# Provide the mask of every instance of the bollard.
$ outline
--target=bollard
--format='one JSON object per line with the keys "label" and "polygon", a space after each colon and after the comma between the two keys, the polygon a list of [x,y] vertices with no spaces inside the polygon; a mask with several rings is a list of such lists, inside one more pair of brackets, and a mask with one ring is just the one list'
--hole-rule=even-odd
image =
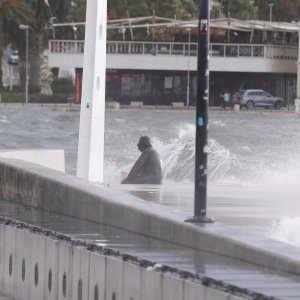
{"label": "bollard", "polygon": [[295,99],[295,113],[298,113],[299,115],[300,111],[300,99]]}
{"label": "bollard", "polygon": [[240,111],[240,105],[239,104],[235,104],[233,107],[233,111]]}

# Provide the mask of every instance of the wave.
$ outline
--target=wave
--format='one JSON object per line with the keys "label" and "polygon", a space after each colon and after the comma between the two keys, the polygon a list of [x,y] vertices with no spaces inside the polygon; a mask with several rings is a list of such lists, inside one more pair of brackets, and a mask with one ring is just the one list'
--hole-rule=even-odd
{"label": "wave", "polygon": [[[239,184],[271,187],[273,186],[285,188],[297,187],[298,183],[296,179],[300,177],[300,156],[294,155],[281,155],[276,150],[272,151],[259,151],[250,144],[238,145],[226,145],[223,139],[217,137],[213,138],[211,136],[208,140],[208,180],[213,183],[230,184]],[[191,124],[186,124],[177,127],[172,133],[172,137],[167,139],[157,136],[152,139],[153,145],[160,155],[162,162],[164,179],[173,182],[194,183],[195,161],[195,126]],[[139,157],[139,152],[133,147],[128,147],[119,148],[114,151],[114,147],[110,147],[110,156],[105,158],[105,176],[111,181],[115,182],[119,181],[121,171],[129,171],[135,161]]]}
{"label": "wave", "polygon": [[300,237],[299,233],[300,229],[300,217],[294,217],[286,216],[277,221],[273,221],[272,227],[268,235],[272,238],[295,246],[300,246]]}

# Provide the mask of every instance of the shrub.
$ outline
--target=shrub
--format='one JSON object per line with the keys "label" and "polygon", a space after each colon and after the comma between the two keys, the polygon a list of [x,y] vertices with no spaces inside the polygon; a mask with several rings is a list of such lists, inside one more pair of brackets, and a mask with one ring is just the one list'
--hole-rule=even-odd
{"label": "shrub", "polygon": [[[28,102],[31,103],[67,103],[70,101],[69,100],[66,96],[62,95],[43,95],[39,93],[30,93],[28,96]],[[1,95],[1,102],[6,103],[25,103],[25,93],[23,92],[19,92],[2,90],[0,93]]]}
{"label": "shrub", "polygon": [[74,88],[73,81],[71,77],[66,77],[68,78],[58,78],[54,80],[51,86],[53,91],[53,94],[61,95],[65,95],[66,97],[71,94],[73,93]]}
{"label": "shrub", "polygon": [[31,94],[29,98],[29,103],[67,103],[68,101],[68,99],[67,98],[60,95],[51,95],[35,94]]}

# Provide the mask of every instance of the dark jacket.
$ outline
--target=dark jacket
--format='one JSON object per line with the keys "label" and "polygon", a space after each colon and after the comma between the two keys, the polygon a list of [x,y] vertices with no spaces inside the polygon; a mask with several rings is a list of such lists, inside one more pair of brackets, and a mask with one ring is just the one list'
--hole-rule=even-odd
{"label": "dark jacket", "polygon": [[162,180],[162,170],[159,154],[150,146],[143,150],[140,156],[132,168],[128,175],[126,179],[122,181],[122,183],[131,184],[161,184]]}

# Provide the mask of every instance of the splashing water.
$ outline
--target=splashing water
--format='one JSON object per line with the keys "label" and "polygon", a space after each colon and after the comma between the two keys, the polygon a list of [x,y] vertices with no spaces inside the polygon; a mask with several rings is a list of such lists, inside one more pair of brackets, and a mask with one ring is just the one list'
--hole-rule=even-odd
{"label": "splashing water", "polygon": [[[186,124],[173,131],[175,135],[170,141],[166,142],[156,137],[153,138],[152,143],[154,147],[159,153],[161,158],[163,169],[163,175],[165,180],[173,182],[192,183],[194,179],[195,149],[195,126],[191,124]],[[230,174],[233,166],[238,164],[238,161],[235,156],[230,153],[229,149],[227,149],[219,143],[213,138],[209,138],[207,151],[209,156],[208,163],[208,179],[214,181],[237,182]],[[135,155],[131,153],[127,156],[127,160],[118,161],[117,156],[112,159],[107,159],[105,169],[106,176],[105,180],[111,182],[116,182],[119,178],[119,174],[123,171],[129,171],[133,163],[139,154]]]}
{"label": "splashing water", "polygon": [[[208,209],[211,217],[218,221],[237,226],[258,229],[276,239],[299,245],[298,233],[300,228],[300,194],[299,189],[300,167],[300,119],[298,115],[279,112],[260,113],[259,111],[251,113],[211,112],[209,122],[208,159]],[[147,111],[140,110],[130,111],[122,111],[106,112],[105,129],[105,158],[104,179],[106,183],[119,184],[122,171],[129,171],[140,154],[136,146],[139,136],[150,135],[154,147],[159,153],[163,162],[164,174],[164,184],[154,194],[159,203],[167,202],[177,208],[188,212],[192,211],[195,153],[195,112],[161,111],[157,110]],[[43,108],[2,108],[0,122],[1,139],[0,144],[1,149],[24,149],[28,148],[51,149],[64,149],[66,154],[66,169],[68,173],[76,174],[79,119],[79,113],[71,112],[48,111]],[[281,217],[286,214],[290,217]],[[271,234],[269,229],[272,225]]]}
{"label": "splashing water", "polygon": [[163,167],[164,177],[165,178],[175,181],[191,181],[194,173],[194,141],[195,131],[193,125],[187,125],[183,127],[178,129],[178,137],[173,138],[172,142],[165,144],[160,141],[154,144],[161,155],[161,159],[163,163]]}
{"label": "splashing water", "polygon": [[273,221],[272,227],[269,233],[269,236],[274,239],[294,245],[300,247],[300,237],[299,233],[300,229],[300,217],[294,217],[294,218],[287,216],[286,216],[281,219],[277,221]]}

